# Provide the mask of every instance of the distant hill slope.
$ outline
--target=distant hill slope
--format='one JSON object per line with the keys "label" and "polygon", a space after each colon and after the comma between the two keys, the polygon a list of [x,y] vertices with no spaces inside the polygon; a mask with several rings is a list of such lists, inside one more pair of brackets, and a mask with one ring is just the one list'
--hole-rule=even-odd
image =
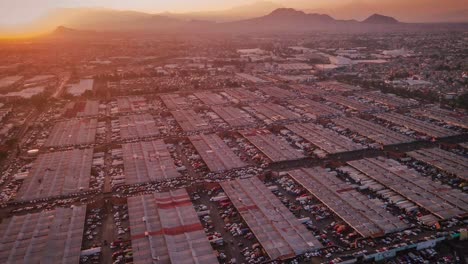
{"label": "distant hill slope", "polygon": [[309,13],[289,8],[278,8],[266,15],[254,18],[235,21],[218,23],[207,21],[189,21],[165,16],[129,11],[119,11],[104,9],[66,9],[64,13],[55,13],[56,20],[66,17],[65,22],[57,25],[64,25],[56,30],[55,35],[90,35],[92,31],[103,32],[150,33],[185,33],[189,34],[206,33],[303,33],[316,31],[327,32],[368,32],[405,31],[411,30],[418,31],[424,30],[428,31],[439,30],[468,30],[468,24],[420,24],[402,23],[391,17],[375,14],[361,22],[354,20],[338,20],[326,14]]}
{"label": "distant hill slope", "polygon": [[362,21],[363,23],[376,24],[395,24],[399,23],[399,21],[392,17],[382,15],[378,14],[374,14],[372,15],[363,21]]}

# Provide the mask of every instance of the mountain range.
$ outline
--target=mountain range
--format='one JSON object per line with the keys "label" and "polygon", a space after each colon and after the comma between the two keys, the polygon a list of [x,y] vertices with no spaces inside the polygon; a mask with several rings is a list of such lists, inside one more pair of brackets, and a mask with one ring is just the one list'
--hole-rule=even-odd
{"label": "mountain range", "polygon": [[[299,33],[316,31],[339,32],[377,32],[411,30],[415,31],[426,30],[467,30],[468,24],[425,24],[403,23],[392,17],[376,14],[370,16],[362,21],[352,20],[339,20],[325,14],[308,13],[290,8],[278,8],[263,16],[232,21],[217,22],[204,20],[197,20],[195,16],[190,19],[177,18],[166,14],[150,14],[142,12],[128,11],[121,11],[106,9],[96,9],[82,8],[80,9],[69,9],[59,10],[50,14],[42,22],[38,21],[37,26],[52,28],[58,28],[54,32],[53,36],[93,35],[93,32],[161,33],[282,33]],[[271,8],[276,6],[266,4],[261,6]]]}
{"label": "mountain range", "polygon": [[63,28],[55,33],[61,35],[64,28],[77,30],[111,32],[130,32],[135,33],[139,32],[152,33],[191,33],[196,32],[207,33],[298,33],[316,31],[339,32],[361,32],[376,31],[381,32],[392,31],[448,30],[467,29],[468,24],[427,24],[403,23],[392,17],[377,14],[373,14],[363,21],[351,20],[338,20],[326,14],[308,13],[290,8],[278,8],[266,15],[258,17],[226,22],[216,22],[200,20],[186,20],[158,14],[156,15],[138,12],[106,10],[81,10],[77,13],[69,12],[67,22],[62,24]]}

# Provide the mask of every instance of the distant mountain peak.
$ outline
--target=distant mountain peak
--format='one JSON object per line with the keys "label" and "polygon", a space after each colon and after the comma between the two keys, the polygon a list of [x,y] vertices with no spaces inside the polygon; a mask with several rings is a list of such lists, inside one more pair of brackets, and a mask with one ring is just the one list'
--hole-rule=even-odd
{"label": "distant mountain peak", "polygon": [[52,33],[51,36],[55,36],[57,37],[64,36],[68,37],[73,36],[73,37],[82,36],[90,36],[95,34],[97,32],[93,31],[85,30],[80,30],[71,28],[61,25],[62,26],[58,26]]}
{"label": "distant mountain peak", "polygon": [[331,16],[324,14],[319,14],[313,13],[309,14],[304,12],[305,11],[298,10],[291,8],[278,8],[266,16],[264,16],[271,19],[288,20],[313,20],[316,22],[332,22],[336,20],[331,17]]}
{"label": "distant mountain peak", "polygon": [[392,17],[378,14],[374,14],[372,15],[363,21],[363,23],[376,24],[396,24],[400,22],[396,19]]}
{"label": "distant mountain peak", "polygon": [[61,25],[62,26],[58,26],[53,32],[53,34],[66,34],[77,33],[81,32],[81,31],[74,29]]}
{"label": "distant mountain peak", "polygon": [[306,15],[306,13],[302,11],[293,9],[294,8],[278,8],[270,13],[269,16],[274,16],[289,17],[298,16],[302,16]]}

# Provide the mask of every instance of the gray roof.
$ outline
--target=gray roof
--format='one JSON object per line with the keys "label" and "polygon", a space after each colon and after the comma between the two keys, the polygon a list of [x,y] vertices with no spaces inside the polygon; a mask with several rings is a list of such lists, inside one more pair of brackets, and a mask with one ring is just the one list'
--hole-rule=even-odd
{"label": "gray roof", "polygon": [[156,193],[128,198],[128,206],[133,255],[133,262],[137,264],[146,263],[151,264],[156,263],[160,264],[171,263],[191,264],[202,263],[218,263],[215,255],[191,202],[186,189],[178,189],[178,190],[162,193]]}
{"label": "gray roof", "polygon": [[303,253],[321,248],[322,246],[314,236],[305,227],[258,178],[253,177],[248,179],[222,182],[221,185],[226,194],[232,202],[271,259],[287,259]]}
{"label": "gray roof", "polygon": [[79,263],[86,211],[86,206],[81,207],[65,208],[57,208],[53,210],[30,214],[11,217],[3,220],[0,226],[0,263],[67,263],[74,264]]}

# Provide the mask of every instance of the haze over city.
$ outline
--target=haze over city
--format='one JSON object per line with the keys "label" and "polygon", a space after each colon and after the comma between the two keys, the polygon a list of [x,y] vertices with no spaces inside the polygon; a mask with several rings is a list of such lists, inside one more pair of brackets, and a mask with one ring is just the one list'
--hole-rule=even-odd
{"label": "haze over city", "polygon": [[372,14],[377,13],[392,16],[404,22],[467,22],[468,10],[465,0],[446,0],[442,6],[438,0],[417,0],[413,1],[391,0],[374,1],[370,0],[306,0],[279,0],[265,1],[245,0],[223,1],[206,0],[192,1],[179,0],[171,1],[151,1],[147,0],[131,1],[121,0],[117,1],[97,0],[71,1],[49,0],[40,1],[26,0],[0,2],[0,36],[18,36],[45,33],[60,25],[65,25],[73,19],[79,20],[86,19],[85,13],[94,10],[108,10],[133,11],[151,14],[156,14],[183,19],[195,19],[222,22],[242,19],[265,15],[275,9],[282,7],[293,8],[310,13],[327,14],[337,19],[351,19],[362,20]]}
{"label": "haze over city", "polygon": [[468,28],[466,0],[280,0],[260,1],[248,0],[138,1],[110,0],[0,0],[0,263],[141,264],[358,264],[468,263]]}

